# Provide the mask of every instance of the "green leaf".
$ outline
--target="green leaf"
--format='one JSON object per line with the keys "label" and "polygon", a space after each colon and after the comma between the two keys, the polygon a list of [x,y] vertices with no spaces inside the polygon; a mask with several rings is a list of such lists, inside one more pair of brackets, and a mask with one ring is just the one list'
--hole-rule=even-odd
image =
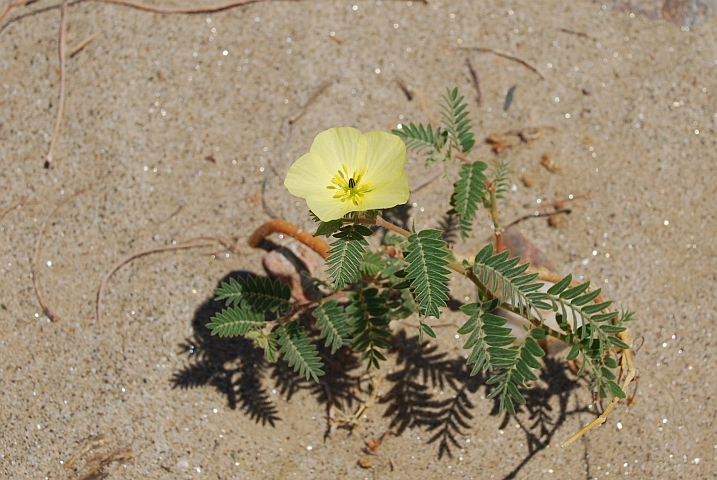
{"label": "green leaf", "polygon": [[555,284],[549,289],[547,293],[551,295],[559,295],[569,286],[572,281],[572,275],[568,273],[568,275]]}
{"label": "green leaf", "polygon": [[617,337],[613,336],[608,336],[608,341],[613,345],[624,350],[628,350],[630,348],[629,345]]}
{"label": "green leaf", "polygon": [[579,343],[578,345],[577,343],[572,345],[571,349],[568,354],[566,358],[569,361],[574,360],[578,357],[579,353]]}
{"label": "green leaf", "polygon": [[365,237],[372,235],[372,231],[368,228],[362,225],[356,224],[351,224],[343,227],[333,236],[338,239],[331,243],[328,252],[327,265],[328,263],[328,273],[335,285],[336,290],[342,290],[347,285],[354,283],[359,279],[360,273],[359,269],[368,243]]}
{"label": "green leaf", "polygon": [[391,131],[406,143],[407,148],[426,155],[429,163],[439,160],[445,159],[441,152],[446,140],[448,132],[443,132],[439,127],[433,130],[432,126],[425,127],[421,124],[417,125],[411,123],[408,125],[403,125],[401,129],[395,129]]}
{"label": "green leaf", "polygon": [[612,394],[616,397],[623,399],[626,398],[626,395],[622,388],[615,382],[610,380],[607,384],[608,388]]}
{"label": "green leaf", "polygon": [[408,265],[406,269],[408,279],[412,280],[411,287],[422,315],[440,317],[439,307],[445,307],[447,298],[449,269],[445,268],[448,264],[446,246],[446,242],[439,239],[442,232],[438,230],[425,230],[409,236],[408,254],[406,258]]}
{"label": "green leaf", "polygon": [[243,306],[248,306],[258,311],[262,311],[269,310],[273,312],[278,310],[282,314],[286,313],[291,307],[291,292],[289,286],[283,284],[278,280],[274,281],[269,278],[256,276],[247,276],[249,277],[236,279],[232,278],[229,283],[222,283],[221,287],[215,290],[215,300],[219,301],[224,300],[226,305]]}
{"label": "green leaf", "polygon": [[272,363],[276,363],[278,359],[278,337],[275,331],[266,336],[266,343],[264,347],[264,353],[265,357],[268,361]]}
{"label": "green leaf", "polygon": [[531,330],[531,336],[537,340],[543,340],[547,338],[548,336],[548,331],[542,328],[535,328]]}
{"label": "green leaf", "polygon": [[596,289],[596,290],[580,296],[572,299],[571,304],[575,306],[581,306],[591,302],[599,296],[601,292],[601,289]]}
{"label": "green leaf", "polygon": [[376,253],[369,250],[366,250],[364,254],[363,259],[359,267],[360,272],[365,275],[372,277],[383,271],[385,264],[382,259],[380,255]]}
{"label": "green leaf", "polygon": [[468,116],[467,104],[463,102],[464,97],[459,95],[457,87],[452,90],[448,89],[441,105],[442,115],[442,122],[449,135],[451,146],[463,153],[468,153],[475,143],[474,136],[471,130],[471,122]]}
{"label": "green leaf", "polygon": [[314,236],[322,236],[330,237],[334,233],[340,229],[343,224],[342,219],[337,219],[326,222],[321,222]]}
{"label": "green leaf", "polygon": [[435,332],[430,325],[422,321],[420,321],[419,326],[419,343],[423,343],[423,337],[424,333],[430,337],[432,338],[436,338],[436,336]]}
{"label": "green leaf", "polygon": [[562,299],[569,300],[578,296],[585,292],[590,286],[589,281],[579,285],[575,287],[569,289],[561,293],[560,296]]}
{"label": "green leaf", "polygon": [[337,300],[331,300],[314,309],[312,314],[317,320],[316,326],[321,330],[320,338],[326,338],[326,347],[331,346],[331,354],[335,353],[340,347],[349,343],[348,339],[349,329],[347,322],[347,316],[338,304]]}
{"label": "green leaf", "polygon": [[608,368],[615,369],[618,367],[618,362],[613,358],[608,356],[604,359],[604,363]]}
{"label": "green leaf", "polygon": [[473,271],[477,277],[494,296],[518,309],[521,315],[525,315],[529,320],[537,317],[542,323],[543,319],[539,309],[544,306],[540,301],[548,296],[546,294],[534,291],[542,287],[542,283],[533,281],[536,277],[531,275],[527,282],[522,274],[526,268],[516,266],[521,260],[517,257],[509,259],[510,252],[506,251],[493,255],[493,246],[489,244],[479,252],[474,261]]}
{"label": "green leaf", "polygon": [[454,185],[454,192],[451,198],[450,204],[453,208],[449,213],[457,215],[459,222],[459,230],[462,238],[467,238],[472,227],[472,221],[476,213],[479,206],[486,195],[486,177],[483,172],[487,167],[486,163],[477,161],[471,164],[463,164],[459,175],[459,179]]}
{"label": "green leaf", "polygon": [[387,350],[391,346],[384,340],[392,335],[386,328],[390,321],[388,317],[389,309],[387,305],[387,299],[375,288],[369,288],[348,293],[349,305],[345,311],[349,315],[348,322],[352,338],[351,343],[355,352],[363,352],[359,361],[368,360],[368,367],[380,368],[379,362],[386,359],[379,349]]}
{"label": "green leaf", "polygon": [[232,307],[224,310],[211,319],[211,323],[206,324],[206,327],[210,329],[212,335],[218,335],[221,337],[233,337],[246,334],[252,329],[261,327],[265,324],[263,312],[257,311],[252,309]]}
{"label": "green leaf", "polygon": [[311,342],[303,328],[295,320],[286,324],[278,329],[280,352],[288,362],[289,367],[293,367],[295,372],[309,380],[311,377],[318,383],[318,377],[324,375],[322,368],[323,365],[316,350],[316,348]]}
{"label": "green leaf", "polygon": [[495,187],[496,198],[501,199],[505,199],[505,193],[509,191],[510,183],[510,169],[508,164],[502,161],[492,167],[492,182]]}

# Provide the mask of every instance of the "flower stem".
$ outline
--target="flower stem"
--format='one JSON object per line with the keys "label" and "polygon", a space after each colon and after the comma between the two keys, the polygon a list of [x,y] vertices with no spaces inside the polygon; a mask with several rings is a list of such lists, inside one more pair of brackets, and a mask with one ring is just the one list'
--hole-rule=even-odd
{"label": "flower stem", "polygon": [[491,206],[490,210],[491,216],[493,222],[495,239],[495,248],[497,254],[503,251],[502,238],[502,227],[500,226],[498,214],[496,190],[496,186],[494,182],[488,182],[488,189],[490,196],[490,200]]}

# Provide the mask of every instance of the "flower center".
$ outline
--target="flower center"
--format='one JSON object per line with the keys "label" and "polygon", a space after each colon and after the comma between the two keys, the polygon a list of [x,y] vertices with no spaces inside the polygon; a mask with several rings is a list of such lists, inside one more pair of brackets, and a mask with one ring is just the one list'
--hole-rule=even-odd
{"label": "flower center", "polygon": [[338,172],[331,180],[332,185],[325,187],[328,189],[337,190],[333,197],[338,199],[342,202],[351,201],[354,205],[358,206],[362,196],[371,191],[372,182],[362,182],[367,170],[365,166],[360,172],[358,169],[354,171],[353,175],[349,175],[349,171],[346,165],[342,165],[342,169],[338,170]]}

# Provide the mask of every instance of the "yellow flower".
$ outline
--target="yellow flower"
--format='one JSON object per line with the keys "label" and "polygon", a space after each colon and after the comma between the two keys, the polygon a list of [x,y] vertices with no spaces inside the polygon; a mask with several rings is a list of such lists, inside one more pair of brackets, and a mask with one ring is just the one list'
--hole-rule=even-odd
{"label": "yellow flower", "polygon": [[293,195],[306,199],[309,208],[322,222],[338,219],[350,212],[389,208],[407,202],[409,196],[408,179],[405,171],[406,151],[404,143],[395,135],[379,131],[374,131],[363,134],[353,127],[330,128],[318,134],[313,143],[309,152],[298,159],[289,169],[284,184]]}

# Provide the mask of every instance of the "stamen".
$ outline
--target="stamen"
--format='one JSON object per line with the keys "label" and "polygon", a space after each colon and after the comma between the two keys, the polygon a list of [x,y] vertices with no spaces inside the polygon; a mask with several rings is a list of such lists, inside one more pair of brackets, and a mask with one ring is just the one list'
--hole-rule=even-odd
{"label": "stamen", "polygon": [[340,170],[339,168],[336,175],[331,179],[331,185],[325,187],[330,190],[337,190],[333,197],[343,202],[350,200],[355,206],[359,206],[363,196],[372,191],[372,182],[362,182],[367,171],[367,167],[360,168],[355,170],[352,176],[349,175],[348,167],[343,163]]}

